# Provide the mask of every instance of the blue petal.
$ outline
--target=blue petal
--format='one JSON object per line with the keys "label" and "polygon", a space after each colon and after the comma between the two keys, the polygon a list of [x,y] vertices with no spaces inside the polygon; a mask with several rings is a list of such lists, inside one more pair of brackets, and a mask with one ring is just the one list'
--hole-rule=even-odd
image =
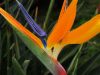
{"label": "blue petal", "polygon": [[47,44],[45,40],[46,39],[41,38],[41,40],[45,48],[46,48]]}
{"label": "blue petal", "polygon": [[26,20],[32,29],[38,37],[40,37],[41,40],[44,46],[45,48],[46,46],[46,41],[44,39],[46,36],[47,35],[40,27],[32,18],[28,13],[21,3],[17,0],[15,1],[17,2],[19,7],[23,14]]}
{"label": "blue petal", "polygon": [[38,25],[32,18],[28,13],[21,3],[17,0],[16,0],[18,4],[18,5],[22,12],[26,20],[33,30],[36,34],[37,36],[41,37],[45,37],[46,35],[46,34],[40,27],[39,25],[38,27]]}

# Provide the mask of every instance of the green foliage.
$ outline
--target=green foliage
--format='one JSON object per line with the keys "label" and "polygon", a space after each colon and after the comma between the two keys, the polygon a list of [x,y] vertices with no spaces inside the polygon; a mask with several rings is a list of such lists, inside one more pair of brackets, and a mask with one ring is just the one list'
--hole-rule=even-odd
{"label": "green foliage", "polygon": [[[0,73],[1,73],[0,75],[48,75],[49,73],[49,72],[34,55],[38,53],[37,52],[38,50],[35,51],[36,47],[35,49],[36,46],[34,46],[34,51],[33,50],[31,51],[27,48],[25,44],[23,44],[22,40],[19,39],[16,34],[11,28],[8,24],[4,19],[4,18],[0,16]],[[80,53],[79,51],[81,46],[77,45],[69,45],[64,48],[60,54],[59,59],[58,59],[62,64],[66,70],[67,71],[68,69],[69,75],[99,75],[100,73],[100,34],[94,38],[89,41],[83,45],[83,46]],[[95,15],[98,4],[100,4],[100,0],[79,0],[77,12],[77,16],[73,28],[75,28],[82,24],[91,18],[91,17]],[[39,3],[42,0],[38,0],[36,3],[37,0],[24,0],[23,3],[29,12],[33,17],[34,19],[35,9],[36,11],[36,6],[38,6],[38,11],[37,22],[43,27],[44,20],[46,16],[47,9],[45,9],[45,7],[47,8],[48,6],[49,5]],[[9,0],[5,0],[4,6],[3,4],[2,7],[13,15],[18,20],[24,25],[31,31],[31,30],[27,25],[26,21],[22,18],[24,18],[18,9],[17,8],[17,4],[16,6],[15,1]],[[61,5],[62,1],[64,0],[61,0],[61,3],[59,3],[58,4],[58,0],[56,0],[54,5],[50,14],[50,16],[45,27],[48,32],[49,33],[53,27],[53,26],[55,23],[59,14],[59,11],[61,7],[59,4]],[[50,59],[46,58],[48,59],[44,59],[43,63],[49,63]],[[43,2],[41,3],[48,3],[48,1],[47,0],[43,0]],[[42,58],[41,55],[42,54],[37,54],[40,55],[38,58]],[[30,44],[29,43],[29,47],[32,48],[33,48]],[[49,65],[49,67],[52,67],[52,65]],[[31,40],[27,41],[30,42],[31,42]],[[23,0],[19,0],[20,2]],[[22,35],[21,33],[22,37],[24,37],[23,35]],[[45,57],[45,52],[44,55]],[[25,39],[27,38],[23,38]],[[46,66],[48,66],[47,64]]]}

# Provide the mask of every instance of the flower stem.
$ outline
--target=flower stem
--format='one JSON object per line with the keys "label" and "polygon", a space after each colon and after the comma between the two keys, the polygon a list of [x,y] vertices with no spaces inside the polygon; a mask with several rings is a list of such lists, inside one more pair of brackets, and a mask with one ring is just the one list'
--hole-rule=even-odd
{"label": "flower stem", "polygon": [[75,64],[76,66],[78,62],[77,62],[81,53],[83,45],[84,44],[82,44],[79,49],[77,53],[73,59],[68,69],[68,73],[72,73],[72,70],[73,72],[76,68],[74,67],[76,67]]}
{"label": "flower stem", "polygon": [[50,14],[52,10],[55,0],[51,0],[50,3],[46,16],[43,26],[43,29],[46,30],[46,26],[49,20]]}

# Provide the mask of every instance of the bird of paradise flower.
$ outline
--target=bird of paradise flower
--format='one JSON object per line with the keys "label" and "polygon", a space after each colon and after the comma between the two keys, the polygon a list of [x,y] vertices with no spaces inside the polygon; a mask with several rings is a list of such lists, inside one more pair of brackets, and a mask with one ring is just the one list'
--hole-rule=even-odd
{"label": "bird of paradise flower", "polygon": [[[93,17],[93,18],[82,25],[81,24],[78,28],[71,30],[71,28],[74,22],[76,14],[77,6],[77,4],[78,0],[72,0],[72,1],[66,10],[66,0],[64,0],[60,14],[57,22],[51,32],[47,39],[46,43],[48,44],[46,46],[45,43],[41,40],[42,35],[41,37],[40,34],[45,36],[46,38],[46,33],[39,27],[35,26],[37,25],[28,14],[21,4],[17,0],[18,5],[20,8],[26,19],[30,26],[31,26],[33,22],[34,27],[33,25],[33,32],[34,30],[37,35],[35,35],[32,33],[27,29],[23,26],[9,14],[1,8],[0,9],[0,14],[10,23],[12,27],[16,32],[19,36],[24,42],[28,47],[31,51],[32,48],[32,51],[46,67],[50,70],[52,74],[57,75],[67,75],[66,71],[64,69],[60,64],[57,59],[57,58],[63,47],[69,44],[81,44],[89,40],[95,36],[100,33],[100,14],[97,15]],[[44,37],[42,38],[43,40],[44,38]]]}

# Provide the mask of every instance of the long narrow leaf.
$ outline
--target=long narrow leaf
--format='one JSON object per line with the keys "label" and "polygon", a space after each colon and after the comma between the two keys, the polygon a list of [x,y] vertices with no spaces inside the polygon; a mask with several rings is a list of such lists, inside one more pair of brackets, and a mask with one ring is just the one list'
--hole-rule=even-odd
{"label": "long narrow leaf", "polygon": [[16,58],[13,57],[12,60],[13,67],[17,74],[20,75],[26,75],[24,71],[21,66],[16,59]]}

